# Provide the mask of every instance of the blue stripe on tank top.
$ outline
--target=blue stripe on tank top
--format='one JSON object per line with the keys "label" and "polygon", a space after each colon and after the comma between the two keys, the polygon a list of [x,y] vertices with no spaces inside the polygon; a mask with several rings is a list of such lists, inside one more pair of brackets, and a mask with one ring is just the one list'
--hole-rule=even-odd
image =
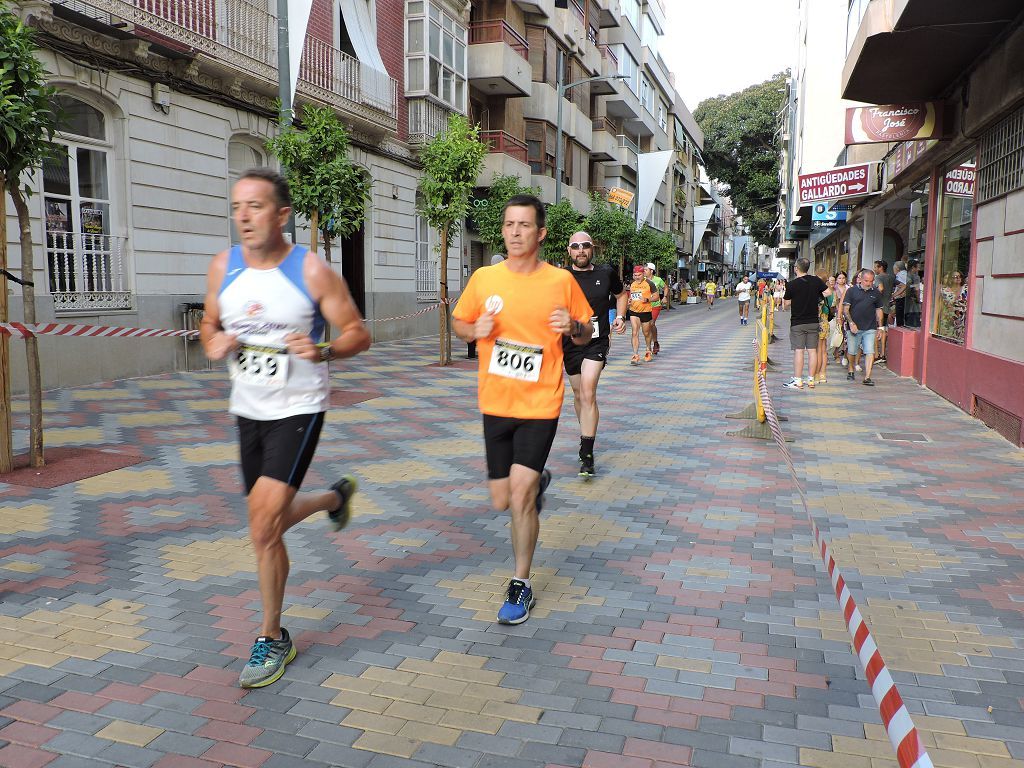
{"label": "blue stripe on tank top", "polygon": [[326,324],[320,310],[318,302],[314,301],[305,283],[303,270],[305,257],[308,252],[306,247],[295,245],[291,251],[279,267],[283,275],[304,295],[308,298],[313,306],[313,323],[309,336],[316,342],[322,341]]}
{"label": "blue stripe on tank top", "polygon": [[235,245],[229,251],[228,262],[224,277],[221,284],[218,295],[222,294],[229,286],[235,280],[244,272],[247,267],[242,254],[241,246]]}
{"label": "blue stripe on tank top", "polygon": [[293,481],[297,472],[303,454],[313,432],[313,427],[319,414],[314,414],[312,417],[306,430],[303,441],[295,458],[292,469],[290,471],[287,484],[293,487]]}

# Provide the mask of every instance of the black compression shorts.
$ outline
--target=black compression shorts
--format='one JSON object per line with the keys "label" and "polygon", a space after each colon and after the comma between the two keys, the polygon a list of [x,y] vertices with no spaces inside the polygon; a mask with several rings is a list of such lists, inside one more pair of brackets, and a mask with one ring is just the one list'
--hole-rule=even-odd
{"label": "black compression shorts", "polygon": [[629,310],[627,314],[627,318],[632,317],[638,317],[642,323],[647,323],[651,321],[653,316],[653,312],[637,312]]}
{"label": "black compression shorts", "polygon": [[545,465],[557,430],[558,419],[519,419],[483,414],[483,423],[488,479],[495,480],[509,478],[512,464],[520,464],[541,473]]}
{"label": "black compression shorts", "polygon": [[583,360],[587,359],[596,361],[606,365],[610,339],[606,336],[591,339],[587,344],[578,346],[574,344],[570,346],[566,345],[563,349],[564,365],[566,373],[571,376],[581,374]]}
{"label": "black compression shorts", "polygon": [[271,421],[259,421],[237,416],[243,480],[247,496],[260,476],[264,476],[283,482],[296,489],[300,488],[315,451],[324,419],[324,412],[313,414],[304,414]]}

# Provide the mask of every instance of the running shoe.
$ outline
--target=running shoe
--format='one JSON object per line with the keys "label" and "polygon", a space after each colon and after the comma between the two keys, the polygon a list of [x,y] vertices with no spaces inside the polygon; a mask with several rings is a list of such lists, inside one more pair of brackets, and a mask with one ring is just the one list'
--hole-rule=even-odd
{"label": "running shoe", "polygon": [[578,476],[588,480],[596,474],[593,455],[585,456],[580,456],[580,467]]}
{"label": "running shoe", "polygon": [[634,354],[631,359],[630,364],[633,365],[638,365],[640,362],[640,358],[638,354]]}
{"label": "running shoe", "polygon": [[794,377],[784,384],[783,387],[789,389],[802,389],[803,385],[800,379]]}
{"label": "running shoe", "polygon": [[264,636],[258,637],[252,646],[250,658],[240,673],[239,684],[242,688],[258,688],[266,686],[276,681],[283,675],[286,665],[296,657],[296,650],[286,629],[281,628],[282,638],[277,640]]}
{"label": "running shoe", "polygon": [[839,364],[843,367],[847,367],[848,365],[848,360],[846,356],[844,355],[841,359]]}
{"label": "running shoe", "polygon": [[851,381],[855,381],[855,376],[854,372],[850,371],[847,374],[847,380]]}
{"label": "running shoe", "polygon": [[860,364],[856,364],[855,367],[855,371],[858,372],[862,372],[862,368]]}
{"label": "running shoe", "polygon": [[645,353],[644,358],[644,362],[650,362],[652,359],[652,353],[649,349]]}
{"label": "running shoe", "polygon": [[656,341],[655,340],[653,347],[653,353],[654,355],[658,355],[660,351],[660,343]]}
{"label": "running shoe", "polygon": [[545,493],[551,482],[552,478],[550,471],[545,468],[541,472],[538,492],[536,498],[536,509],[538,516],[542,511],[545,499],[544,500]]}
{"label": "running shoe", "polygon": [[328,513],[331,526],[333,531],[338,532],[345,528],[351,519],[351,501],[358,487],[358,482],[354,476],[344,476],[329,488],[339,496],[340,504],[338,508]]}
{"label": "running shoe", "polygon": [[868,386],[873,386],[875,385],[872,379],[870,378],[865,378],[862,382],[863,385]]}
{"label": "running shoe", "polygon": [[529,617],[529,610],[535,606],[536,602],[532,589],[521,580],[513,578],[509,583],[504,604],[499,610],[497,620],[499,624],[516,625],[525,622]]}
{"label": "running shoe", "polygon": [[810,390],[815,388],[815,379],[813,376],[808,378],[807,382],[807,386]]}
{"label": "running shoe", "polygon": [[817,383],[822,384],[823,384],[827,383],[827,379],[825,375],[823,374],[818,377]]}

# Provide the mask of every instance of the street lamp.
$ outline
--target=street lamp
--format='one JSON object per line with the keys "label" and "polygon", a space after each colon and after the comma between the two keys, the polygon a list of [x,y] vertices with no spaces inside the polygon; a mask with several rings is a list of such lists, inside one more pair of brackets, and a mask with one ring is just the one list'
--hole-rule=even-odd
{"label": "street lamp", "polygon": [[567,84],[563,83],[564,77],[564,56],[559,56],[557,95],[556,140],[555,199],[556,205],[561,199],[561,191],[563,164],[563,137],[562,124],[563,102],[566,91],[576,86],[591,82],[599,81],[628,79],[627,75],[604,75],[581,79]]}

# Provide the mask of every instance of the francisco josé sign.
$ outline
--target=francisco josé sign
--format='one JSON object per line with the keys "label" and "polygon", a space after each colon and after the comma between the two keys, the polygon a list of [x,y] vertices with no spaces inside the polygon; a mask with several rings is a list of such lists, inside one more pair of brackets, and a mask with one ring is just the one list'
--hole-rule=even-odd
{"label": "francisco jos\u00e9 sign", "polygon": [[877,191],[877,174],[874,162],[835,167],[826,171],[798,175],[798,195],[801,204],[859,196]]}
{"label": "francisco jos\u00e9 sign", "polygon": [[942,102],[914,102],[914,103],[879,105],[850,108],[846,110],[846,130],[845,141],[846,145],[868,143],[908,141],[943,137],[945,106]]}

